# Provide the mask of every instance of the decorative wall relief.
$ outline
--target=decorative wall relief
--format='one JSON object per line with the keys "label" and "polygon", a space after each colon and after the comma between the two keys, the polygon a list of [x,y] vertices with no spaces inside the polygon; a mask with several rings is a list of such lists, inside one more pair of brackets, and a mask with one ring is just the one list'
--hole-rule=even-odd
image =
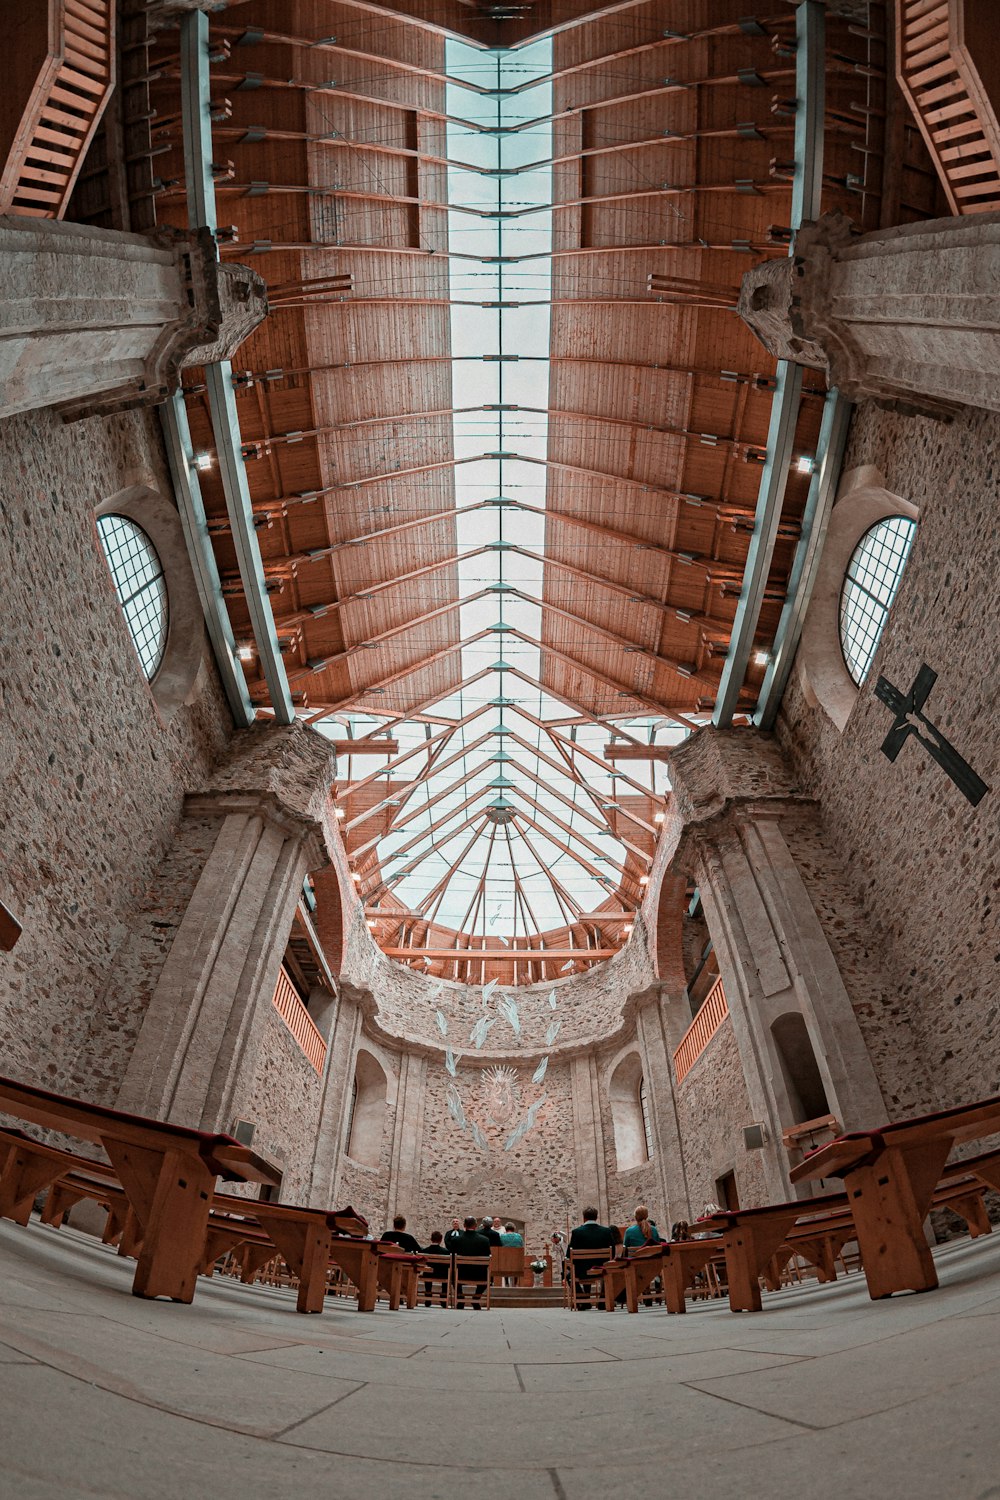
{"label": "decorative wall relief", "polygon": [[[517,1065],[509,1063],[491,1064],[480,1069],[478,1082],[466,1082],[464,1093],[458,1082],[460,1056],[449,1046],[445,1049],[444,1066],[451,1079],[446,1096],[448,1110],[459,1129],[469,1134],[477,1148],[490,1156],[495,1147],[510,1152],[536,1127],[548,1095],[537,1087],[543,1083],[550,1060],[547,1054],[536,1064],[527,1085],[523,1085]],[[517,1001],[509,993],[497,993],[497,982],[494,978],[482,990],[483,1013],[476,1021],[469,1034],[470,1043],[477,1051],[482,1049],[492,1028],[502,1019],[509,1025],[515,1041],[520,1042],[522,1035],[522,1019]],[[546,1030],[546,1045],[551,1047],[561,1027],[561,1020],[553,1016]],[[441,1010],[435,1010],[435,1019],[442,1036],[448,1036],[449,1020]],[[558,1004],[556,990],[540,1002],[554,1011]]]}

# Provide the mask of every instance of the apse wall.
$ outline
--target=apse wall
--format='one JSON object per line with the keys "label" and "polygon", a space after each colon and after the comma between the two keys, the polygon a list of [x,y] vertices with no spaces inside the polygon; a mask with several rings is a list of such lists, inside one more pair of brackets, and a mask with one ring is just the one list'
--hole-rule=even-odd
{"label": "apse wall", "polygon": [[[635,1019],[638,1006],[659,1001],[642,922],[616,958],[559,983],[484,993],[479,987],[429,980],[383,958],[359,929],[347,941],[352,974],[344,995],[354,995],[365,1016],[357,1050],[376,1060],[385,1077],[385,1117],[377,1160],[361,1161],[352,1146],[350,1120],[346,1120],[335,1197],[364,1211],[376,1227],[384,1227],[395,1212],[405,1212],[418,1237],[449,1226],[453,1215],[494,1213],[526,1222],[535,1241],[578,1220],[581,1208],[591,1201],[605,1215],[625,1221],[637,1202],[647,1198],[662,1219],[668,1214],[655,1138],[636,1147],[636,1131],[642,1129],[638,1081],[650,1072]],[[615,1103],[611,1081],[625,1059],[634,1059],[634,1093]],[[620,1116],[631,1110],[627,1130]]]}

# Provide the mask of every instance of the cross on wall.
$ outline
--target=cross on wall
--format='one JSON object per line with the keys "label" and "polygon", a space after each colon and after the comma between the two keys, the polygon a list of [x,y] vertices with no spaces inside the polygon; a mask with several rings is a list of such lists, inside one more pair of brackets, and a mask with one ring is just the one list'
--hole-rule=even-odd
{"label": "cross on wall", "polygon": [[990,789],[931,720],[922,712],[938,675],[924,662],[920,668],[908,693],[904,693],[883,677],[879,677],[875,687],[875,696],[893,712],[895,720],[880,748],[890,761],[895,761],[907,740],[913,736],[942,768],[970,803],[975,807]]}

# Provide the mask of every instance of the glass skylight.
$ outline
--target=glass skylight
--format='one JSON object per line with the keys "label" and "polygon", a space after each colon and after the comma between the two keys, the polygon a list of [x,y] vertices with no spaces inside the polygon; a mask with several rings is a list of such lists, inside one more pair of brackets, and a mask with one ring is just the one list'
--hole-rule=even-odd
{"label": "glass skylight", "polygon": [[[661,744],[677,743],[685,732],[668,720],[648,718],[593,723],[584,706],[560,702],[541,688],[542,559],[544,553],[552,264],[551,40],[513,51],[487,52],[455,41],[446,43],[450,278],[456,508],[486,503],[457,517],[462,689],[431,707],[429,717],[460,724],[437,757],[445,769],[432,772],[409,800],[386,793],[400,804],[396,825],[378,844],[384,886],[367,900],[374,906],[385,893],[443,926],[508,941],[566,925],[576,916],[601,909],[614,897],[628,851],[608,826],[616,795],[668,789],[663,763],[630,762],[620,772],[602,756],[614,726]],[[394,724],[401,751],[381,774],[396,786],[417,776],[441,745],[446,722]],[[376,717],[354,716],[351,731],[359,736],[379,728]],[[617,827],[626,840],[642,832],[624,819]],[[428,749],[401,763],[406,752],[430,742]],[[567,774],[574,761],[586,787]],[[355,778],[371,770],[354,762]]]}

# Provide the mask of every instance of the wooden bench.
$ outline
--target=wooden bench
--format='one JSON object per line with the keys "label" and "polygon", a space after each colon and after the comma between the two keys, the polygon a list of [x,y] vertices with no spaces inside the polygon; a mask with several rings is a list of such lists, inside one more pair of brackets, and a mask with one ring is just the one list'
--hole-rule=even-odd
{"label": "wooden bench", "polygon": [[[94,1105],[9,1079],[0,1077],[0,1110],[24,1121],[101,1145],[142,1229],[142,1245],[132,1289],[134,1295],[146,1298],[162,1296],[184,1303],[192,1301],[203,1256],[211,1200],[217,1179],[280,1184],[280,1172],[248,1147],[223,1134],[203,1132]],[[21,1204],[30,1188],[33,1196],[52,1184],[64,1171],[36,1145],[22,1147],[4,1163],[2,1203],[17,1196]]]}
{"label": "wooden bench", "polygon": [[[1000,1096],[882,1127],[873,1131],[846,1134],[810,1153],[790,1174],[793,1182],[842,1177],[853,1217],[870,1295],[875,1300],[903,1290],[924,1291],[938,1286],[937,1272],[922,1228],[953,1146],[1000,1131]],[[989,1187],[1000,1188],[1000,1154],[986,1151],[980,1158],[952,1163],[951,1175],[971,1171]]]}

